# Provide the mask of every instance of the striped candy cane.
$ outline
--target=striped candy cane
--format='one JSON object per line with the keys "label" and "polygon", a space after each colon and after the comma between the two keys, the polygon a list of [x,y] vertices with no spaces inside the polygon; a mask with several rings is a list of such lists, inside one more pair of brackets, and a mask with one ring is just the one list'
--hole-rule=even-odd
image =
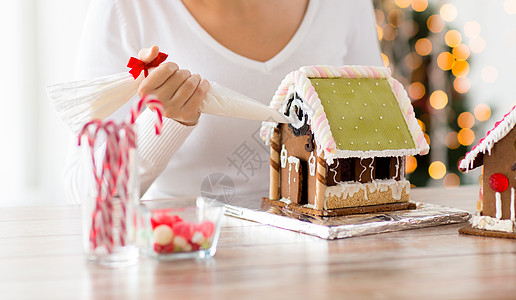
{"label": "striped candy cane", "polygon": [[[131,150],[136,148],[136,134],[134,128],[134,123],[143,110],[145,105],[156,112],[157,119],[155,125],[156,134],[160,134],[162,126],[163,106],[154,96],[146,96],[136,103],[131,112],[131,117],[129,121],[118,124],[112,121],[102,122],[98,120],[94,120],[85,124],[79,135],[79,146],[83,137],[86,136],[90,150],[97,195],[94,209],[92,213],[92,221],[89,238],[90,246],[93,250],[100,246],[105,247],[110,254],[116,245],[126,246],[127,230],[126,224],[127,216],[127,203],[129,199],[128,185],[130,174],[130,156]],[[95,158],[95,145],[101,132],[106,136],[103,164],[99,166]],[[121,215],[119,224],[114,224],[113,217],[114,208],[113,199],[117,193],[119,197]],[[118,237],[114,237],[114,225],[120,225],[120,231]],[[120,185],[121,191],[117,190]]]}

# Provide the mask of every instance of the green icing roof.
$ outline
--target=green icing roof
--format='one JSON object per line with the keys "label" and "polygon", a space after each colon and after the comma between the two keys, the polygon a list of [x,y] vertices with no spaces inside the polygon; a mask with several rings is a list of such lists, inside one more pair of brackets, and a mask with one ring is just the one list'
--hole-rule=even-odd
{"label": "green icing roof", "polygon": [[416,148],[411,135],[394,94],[393,93],[387,79],[360,78],[356,79],[346,78],[310,78],[324,108],[337,148],[341,150],[358,151],[375,151],[409,149]]}

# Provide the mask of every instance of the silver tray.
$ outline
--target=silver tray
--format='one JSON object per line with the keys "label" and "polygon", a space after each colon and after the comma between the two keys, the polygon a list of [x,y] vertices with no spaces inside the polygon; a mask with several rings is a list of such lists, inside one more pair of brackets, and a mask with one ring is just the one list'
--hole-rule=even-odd
{"label": "silver tray", "polygon": [[315,236],[325,239],[337,239],[419,228],[464,222],[470,219],[471,215],[467,212],[462,210],[428,203],[416,203],[416,209],[377,213],[362,214],[334,217],[317,217],[285,210],[281,208],[264,204],[259,199],[247,199],[233,202],[225,205],[227,215],[285,229]]}

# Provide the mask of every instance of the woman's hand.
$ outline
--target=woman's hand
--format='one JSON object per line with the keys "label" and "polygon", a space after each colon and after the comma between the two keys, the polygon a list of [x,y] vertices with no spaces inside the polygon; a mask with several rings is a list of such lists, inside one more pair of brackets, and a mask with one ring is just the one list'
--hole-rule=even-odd
{"label": "woman's hand", "polygon": [[[164,105],[164,116],[175,120],[185,125],[191,126],[196,124],[201,114],[199,110],[202,103],[210,87],[209,82],[201,77],[197,74],[191,74],[188,70],[180,69],[175,63],[167,62],[160,65],[156,68],[143,80],[138,89],[138,94],[140,97],[151,94],[156,96]],[[140,50],[138,55],[139,59],[147,63],[157,57],[160,49],[156,46]]]}

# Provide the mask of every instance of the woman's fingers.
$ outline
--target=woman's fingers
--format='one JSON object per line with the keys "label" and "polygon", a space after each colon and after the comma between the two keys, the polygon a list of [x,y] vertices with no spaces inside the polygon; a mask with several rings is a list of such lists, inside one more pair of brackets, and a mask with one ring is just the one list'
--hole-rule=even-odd
{"label": "woman's fingers", "polygon": [[[179,70],[179,69],[176,63],[169,62],[160,65],[155,69],[143,80],[138,89],[138,94],[141,98],[144,95],[153,94],[159,96],[156,90],[160,88],[161,86],[166,85],[165,90],[169,90],[173,93],[181,83],[177,83],[176,87],[171,87],[178,78],[184,77],[183,82],[190,74],[187,70]],[[180,71],[180,75],[173,79],[171,77],[175,75],[179,71]],[[183,74],[187,72],[187,75]]]}
{"label": "woman's fingers", "polygon": [[144,48],[139,51],[138,56],[139,59],[146,63],[148,63],[155,59],[157,56],[159,52],[159,47],[155,45],[149,48]]}

